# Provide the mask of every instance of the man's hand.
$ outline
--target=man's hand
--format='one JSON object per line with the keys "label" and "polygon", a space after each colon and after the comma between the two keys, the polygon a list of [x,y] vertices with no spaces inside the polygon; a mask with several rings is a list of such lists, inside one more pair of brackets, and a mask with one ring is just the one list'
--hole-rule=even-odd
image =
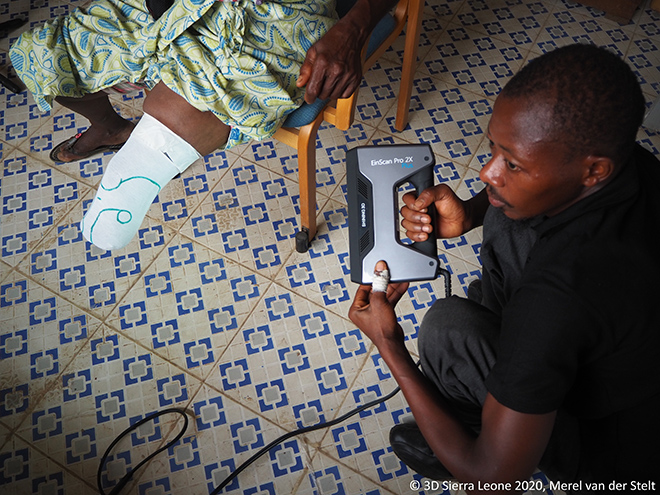
{"label": "man's hand", "polygon": [[309,105],[317,99],[333,99],[349,97],[359,86],[362,76],[362,68],[361,51],[362,47],[361,38],[349,23],[340,21],[309,49],[300,71],[300,75],[296,83],[298,87],[306,87],[305,100]]}
{"label": "man's hand", "polygon": [[[404,339],[403,331],[398,323],[394,308],[408,288],[408,283],[397,283],[395,284],[388,284],[386,292],[374,291],[370,285],[360,285],[349,311],[349,319],[378,347],[390,344],[402,344]],[[379,261],[376,266],[376,272],[381,272],[387,268],[385,261]]]}
{"label": "man's hand", "polygon": [[[425,190],[417,198],[411,193],[405,194],[402,199],[405,205],[400,211],[403,217],[402,226],[406,231],[407,237],[416,242],[427,240],[429,233],[435,230],[439,238],[450,238],[460,236],[475,226],[470,206],[471,202],[465,202],[458,198],[454,192],[444,183]],[[431,217],[428,213],[428,207],[433,203],[437,212],[435,225],[432,225]]]}

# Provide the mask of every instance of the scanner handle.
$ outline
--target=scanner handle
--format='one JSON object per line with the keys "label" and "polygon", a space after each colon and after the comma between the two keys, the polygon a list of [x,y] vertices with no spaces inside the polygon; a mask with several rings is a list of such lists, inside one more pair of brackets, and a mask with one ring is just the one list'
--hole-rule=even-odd
{"label": "scanner handle", "polygon": [[[420,252],[429,256],[437,257],[437,247],[436,224],[437,213],[434,202],[428,208],[428,213],[431,218],[431,223],[433,230],[429,233],[427,241],[419,241],[414,243],[413,247]],[[426,189],[434,186],[434,171],[432,166],[421,170],[409,177],[408,181],[415,187],[417,195]]]}

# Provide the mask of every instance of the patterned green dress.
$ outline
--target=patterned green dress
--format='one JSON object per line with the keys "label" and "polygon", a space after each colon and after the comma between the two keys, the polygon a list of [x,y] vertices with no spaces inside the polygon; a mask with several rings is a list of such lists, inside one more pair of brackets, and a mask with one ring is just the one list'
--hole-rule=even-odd
{"label": "patterned green dress", "polygon": [[156,21],[150,15],[143,0],[94,0],[86,7],[76,9],[70,15],[52,20],[20,37],[9,51],[13,67],[34,97],[40,109],[49,110],[55,96],[79,97],[118,85],[143,82],[150,87],[161,81],[199,110],[212,112],[223,122],[233,127],[226,148],[245,142],[270,138],[289,113],[302,104],[304,91],[295,85],[306,52],[336,21],[335,0],[224,0],[175,0],[173,6]]}

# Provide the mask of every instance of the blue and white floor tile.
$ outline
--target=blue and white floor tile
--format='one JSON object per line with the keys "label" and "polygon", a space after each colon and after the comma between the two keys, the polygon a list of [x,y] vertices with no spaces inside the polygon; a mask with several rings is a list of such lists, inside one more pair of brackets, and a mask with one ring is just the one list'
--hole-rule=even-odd
{"label": "blue and white floor tile", "polygon": [[[497,92],[529,58],[574,41],[604,44],[625,58],[636,70],[649,104],[660,94],[660,14],[644,3],[628,26],[612,22],[599,11],[567,0],[511,1],[429,0],[424,10],[409,125],[402,133],[393,129],[403,41],[399,40],[364,77],[357,105],[356,122],[347,133],[322,125],[317,144],[317,235],[308,253],[296,253],[294,238],[300,222],[297,159],[294,150],[274,141],[248,144],[200,159],[164,189],[151,207],[137,237],[125,248],[109,253],[90,246],[82,237],[78,224],[94,195],[111,154],[69,164],[53,164],[48,156],[53,147],[86,127],[86,121],[57,104],[50,113],[40,114],[30,94],[0,90],[0,253],[0,492],[16,494],[96,494],[96,470],[106,448],[122,430],[154,411],[176,406],[189,410],[190,426],[181,440],[138,472],[125,491],[142,495],[206,494],[257,450],[283,433],[335,419],[397,387],[376,349],[346,317],[356,286],[349,280],[345,153],[351,147],[369,144],[430,143],[436,158],[436,181],[449,184],[464,199],[480,191],[479,171],[488,158],[487,126]],[[288,493],[303,495],[451,493],[440,485],[411,490],[411,484],[425,481],[395,458],[388,443],[389,428],[411,416],[402,394],[337,424],[288,440],[247,469],[225,491],[242,495]],[[149,453],[174,438],[184,421],[168,414],[141,428],[115,446],[101,480],[108,488]],[[438,243],[440,259],[451,274],[453,293],[464,295],[470,281],[480,276],[481,229]],[[417,334],[423,313],[444,293],[444,280],[412,284],[398,310],[409,351],[417,358]],[[85,1],[14,0],[0,4],[0,21],[23,15],[34,25],[79,6]],[[144,94],[112,97],[116,109],[129,119],[140,118]],[[660,131],[642,128],[637,138],[645,146],[660,156]],[[7,50],[17,32],[0,41],[0,68],[12,77]]]}

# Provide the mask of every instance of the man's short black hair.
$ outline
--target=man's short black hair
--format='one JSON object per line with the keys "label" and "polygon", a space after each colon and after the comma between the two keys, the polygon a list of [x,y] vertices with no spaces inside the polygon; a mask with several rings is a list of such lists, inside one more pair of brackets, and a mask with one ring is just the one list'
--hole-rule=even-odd
{"label": "man's short black hair", "polygon": [[553,117],[548,128],[555,131],[551,138],[563,142],[569,156],[592,154],[609,157],[618,165],[624,163],[631,154],[645,111],[645,102],[639,82],[630,67],[616,55],[604,48],[582,44],[574,44],[554,50],[531,61],[507,83],[501,93],[503,97],[522,98],[553,104]]}

